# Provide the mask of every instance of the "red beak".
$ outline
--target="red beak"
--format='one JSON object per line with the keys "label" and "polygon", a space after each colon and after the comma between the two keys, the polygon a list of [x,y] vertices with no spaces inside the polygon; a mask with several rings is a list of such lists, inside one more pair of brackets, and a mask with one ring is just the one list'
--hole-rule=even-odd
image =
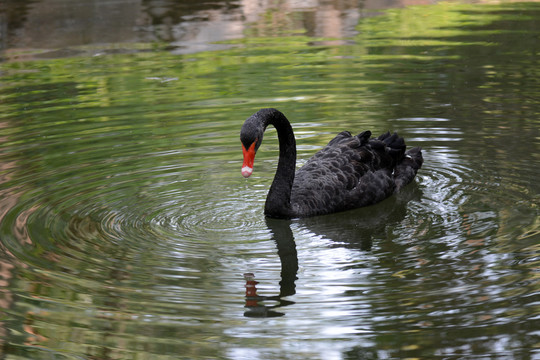
{"label": "red beak", "polygon": [[251,144],[251,145],[247,151],[243,144],[242,143],[243,155],[244,158],[243,162],[242,171],[241,169],[242,174],[245,178],[249,177],[252,174],[253,170],[254,161],[255,155],[255,147],[256,141]]}

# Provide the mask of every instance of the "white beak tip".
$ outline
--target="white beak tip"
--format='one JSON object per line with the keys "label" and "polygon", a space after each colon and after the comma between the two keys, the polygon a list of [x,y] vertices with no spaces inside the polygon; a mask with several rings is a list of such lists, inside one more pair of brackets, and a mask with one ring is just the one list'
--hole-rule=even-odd
{"label": "white beak tip", "polygon": [[253,172],[253,168],[246,166],[242,168],[241,172],[243,176],[243,177],[248,178]]}

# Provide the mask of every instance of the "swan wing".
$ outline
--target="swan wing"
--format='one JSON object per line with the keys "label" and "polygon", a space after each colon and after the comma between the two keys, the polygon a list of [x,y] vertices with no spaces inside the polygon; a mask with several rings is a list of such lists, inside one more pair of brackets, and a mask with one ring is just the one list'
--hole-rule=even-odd
{"label": "swan wing", "polygon": [[378,202],[392,194],[395,188],[395,184],[392,177],[392,170],[399,158],[404,155],[399,145],[395,148],[390,146],[396,142],[400,145],[397,135],[384,134],[375,139],[370,139],[371,132],[365,131],[355,136],[346,131],[339,134],[325,147],[308,160],[304,166],[297,170],[291,194],[291,204],[294,212],[304,216],[320,215],[368,205]]}

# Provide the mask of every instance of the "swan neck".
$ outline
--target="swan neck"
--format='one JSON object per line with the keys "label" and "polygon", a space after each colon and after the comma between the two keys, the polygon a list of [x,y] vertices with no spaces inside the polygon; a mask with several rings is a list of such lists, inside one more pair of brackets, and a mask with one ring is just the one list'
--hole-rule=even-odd
{"label": "swan neck", "polygon": [[267,216],[281,218],[288,218],[292,217],[291,208],[291,193],[295,175],[296,161],[296,144],[294,135],[291,124],[285,116],[280,112],[276,110],[274,116],[267,118],[268,122],[266,126],[270,124],[275,127],[278,135],[279,143],[279,159],[276,173],[268,194],[265,206],[265,213]]}

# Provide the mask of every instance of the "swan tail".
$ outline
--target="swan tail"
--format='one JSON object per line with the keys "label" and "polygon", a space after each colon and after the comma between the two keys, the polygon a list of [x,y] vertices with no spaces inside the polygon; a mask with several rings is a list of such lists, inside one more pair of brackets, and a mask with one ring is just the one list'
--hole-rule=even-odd
{"label": "swan tail", "polygon": [[381,135],[377,138],[384,143],[386,147],[386,151],[392,158],[396,163],[402,158],[405,152],[406,147],[404,139],[394,132],[393,134],[389,132]]}
{"label": "swan tail", "polygon": [[423,163],[423,158],[422,153],[420,147],[415,147],[405,152],[405,156],[404,156],[402,161],[395,167],[393,177],[394,175],[394,181],[396,186],[395,190],[396,192],[406,185],[412,181],[421,167]]}

